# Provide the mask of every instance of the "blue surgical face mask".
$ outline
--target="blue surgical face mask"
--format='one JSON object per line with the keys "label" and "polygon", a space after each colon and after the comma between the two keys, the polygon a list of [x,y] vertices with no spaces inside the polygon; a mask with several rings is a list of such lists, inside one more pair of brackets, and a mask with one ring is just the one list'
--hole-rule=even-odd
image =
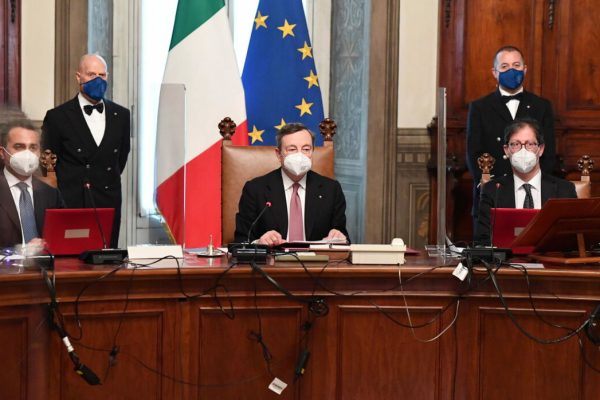
{"label": "blue surgical face mask", "polygon": [[525,75],[523,70],[510,69],[499,73],[499,82],[502,87],[512,90],[519,88],[522,84]]}
{"label": "blue surgical face mask", "polygon": [[83,93],[92,99],[98,101],[103,99],[105,93],[107,88],[107,81],[99,77],[95,78],[82,84],[83,89]]}

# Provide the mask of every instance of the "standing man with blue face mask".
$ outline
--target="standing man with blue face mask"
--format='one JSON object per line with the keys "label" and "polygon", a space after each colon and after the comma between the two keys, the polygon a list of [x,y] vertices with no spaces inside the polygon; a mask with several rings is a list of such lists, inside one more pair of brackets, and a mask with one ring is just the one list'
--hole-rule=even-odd
{"label": "standing man with blue face mask", "polygon": [[467,126],[467,166],[474,180],[473,185],[473,206],[472,213],[474,221],[474,229],[477,225],[478,206],[480,195],[479,183],[481,178],[481,171],[478,166],[477,159],[484,153],[490,153],[496,160],[492,173],[495,178],[505,176],[511,173],[511,164],[504,151],[504,142],[503,138],[505,128],[516,119],[529,118],[536,120],[539,125],[545,141],[543,155],[540,159],[541,170],[547,174],[551,174],[554,167],[555,151],[554,119],[551,102],[525,90],[523,84],[526,77],[527,69],[522,52],[514,46],[504,46],[497,51],[494,57],[492,71],[493,76],[498,83],[497,89],[493,92],[472,102],[469,107]]}
{"label": "standing man with blue face mask", "polygon": [[67,207],[72,208],[115,208],[115,215],[110,246],[117,247],[120,226],[121,204],[121,181],[120,176],[125,167],[130,149],[130,114],[129,110],[104,98],[108,83],[107,64],[103,58],[94,54],[87,54],[81,58],[76,76],[80,92],[71,100],[48,111],[43,122],[42,133],[43,148],[51,150],[57,157],[56,169],[58,185]]}
{"label": "standing man with blue face mask", "polygon": [[282,167],[262,176],[245,183],[239,203],[239,211],[236,216],[235,242],[253,241],[270,246],[276,246],[286,242],[327,240],[348,241],[345,212],[346,202],[340,183],[311,170],[314,145],[314,135],[307,127],[299,123],[289,123],[281,128],[276,136],[277,146],[275,153]]}

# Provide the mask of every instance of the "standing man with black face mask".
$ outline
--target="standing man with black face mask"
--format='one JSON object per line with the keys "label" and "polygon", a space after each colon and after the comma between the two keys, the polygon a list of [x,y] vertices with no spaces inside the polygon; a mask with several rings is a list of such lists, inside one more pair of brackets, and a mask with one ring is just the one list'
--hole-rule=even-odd
{"label": "standing man with black face mask", "polygon": [[[314,136],[307,127],[299,123],[290,123],[281,128],[276,137],[277,145],[275,153],[282,167],[265,175],[254,179],[246,183],[243,189],[239,204],[239,211],[236,216],[235,242],[255,241],[271,246],[276,246],[284,242],[325,240],[348,240],[348,234],[346,230],[345,197],[339,182],[318,174],[311,170],[314,145]],[[249,235],[253,221],[257,222]]]}
{"label": "standing man with black face mask", "polygon": [[494,57],[492,73],[498,84],[497,89],[490,94],[474,101],[470,104],[467,125],[467,166],[474,180],[473,185],[473,214],[475,228],[479,201],[481,172],[476,159],[484,153],[490,153],[496,160],[492,173],[497,178],[511,173],[511,163],[504,153],[503,142],[504,128],[516,119],[531,118],[537,121],[545,140],[545,149],[540,160],[541,169],[544,173],[551,174],[554,168],[555,152],[554,120],[551,103],[547,100],[525,90],[523,84],[527,71],[527,67],[523,56],[520,50],[513,46],[504,46],[497,51]]}
{"label": "standing man with black face mask", "polygon": [[130,114],[129,110],[104,98],[108,79],[107,65],[103,58],[94,54],[88,54],[81,58],[76,77],[79,87],[79,93],[71,100],[47,112],[43,124],[43,147],[50,150],[57,155],[56,171],[59,188],[68,208],[89,208],[95,206],[99,208],[115,208],[115,216],[110,247],[117,247],[120,226],[121,204],[121,183],[120,176],[125,167],[130,149]]}
{"label": "standing man with black face mask", "polygon": [[11,247],[20,244],[38,245],[43,248],[44,243],[42,238],[45,210],[49,208],[61,208],[63,204],[58,191],[33,176],[39,165],[40,149],[40,135],[28,121],[19,121],[8,124],[0,133],[0,158],[4,167],[0,169],[0,248]]}

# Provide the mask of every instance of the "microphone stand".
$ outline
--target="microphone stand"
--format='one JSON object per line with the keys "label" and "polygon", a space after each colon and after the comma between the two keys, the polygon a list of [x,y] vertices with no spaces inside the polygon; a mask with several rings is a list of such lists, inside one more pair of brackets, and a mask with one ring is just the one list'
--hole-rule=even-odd
{"label": "microphone stand", "polygon": [[122,262],[127,256],[127,251],[123,249],[114,249],[108,248],[103,228],[100,221],[93,195],[90,182],[86,180],[84,187],[89,197],[91,205],[93,209],[96,221],[103,244],[103,248],[98,250],[88,250],[81,253],[79,257],[80,259],[89,264],[113,264],[117,262]]}

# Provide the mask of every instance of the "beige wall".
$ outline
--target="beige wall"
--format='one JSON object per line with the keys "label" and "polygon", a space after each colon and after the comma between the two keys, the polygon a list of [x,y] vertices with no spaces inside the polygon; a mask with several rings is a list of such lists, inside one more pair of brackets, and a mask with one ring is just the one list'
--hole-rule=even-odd
{"label": "beige wall", "polygon": [[54,29],[55,13],[54,1],[22,0],[22,15],[21,80],[22,109],[32,120],[42,120],[47,110],[54,106],[54,55],[55,33]]}
{"label": "beige wall", "polygon": [[438,0],[401,0],[400,25],[399,74],[398,128],[425,128],[435,114],[435,93],[437,78],[437,41]]}

